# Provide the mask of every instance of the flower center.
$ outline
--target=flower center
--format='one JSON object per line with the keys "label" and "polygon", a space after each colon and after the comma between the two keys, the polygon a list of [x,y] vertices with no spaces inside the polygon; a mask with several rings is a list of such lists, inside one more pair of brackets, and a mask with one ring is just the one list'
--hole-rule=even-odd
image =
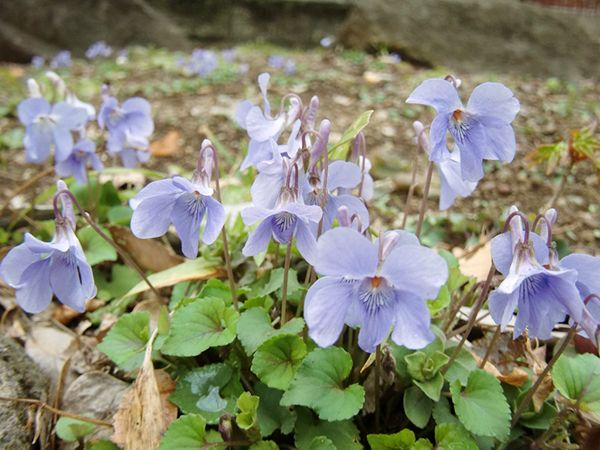
{"label": "flower center", "polygon": [[449,122],[449,130],[455,140],[461,144],[465,142],[468,132],[471,127],[471,122],[469,119],[469,114],[462,110],[458,109],[452,113]]}
{"label": "flower center", "polygon": [[289,243],[293,233],[295,229],[297,218],[295,215],[288,212],[282,212],[273,216],[272,221],[272,229],[275,240],[281,244],[285,244]]}
{"label": "flower center", "polygon": [[392,287],[385,278],[377,276],[365,278],[358,288],[358,293],[359,299],[365,308],[367,313],[372,314],[376,313],[381,309],[390,305],[394,298]]}

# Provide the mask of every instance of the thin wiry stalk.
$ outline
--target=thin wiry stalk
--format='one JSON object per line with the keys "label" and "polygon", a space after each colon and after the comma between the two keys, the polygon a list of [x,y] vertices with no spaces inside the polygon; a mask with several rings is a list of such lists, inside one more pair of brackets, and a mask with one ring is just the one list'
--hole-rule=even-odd
{"label": "thin wiry stalk", "polygon": [[381,360],[381,350],[380,345],[377,345],[376,350],[375,362],[374,383],[375,409],[375,432],[379,434],[380,418],[380,382]]}
{"label": "thin wiry stalk", "polygon": [[287,298],[288,278],[291,256],[292,242],[290,238],[290,241],[287,245],[284,265],[284,269],[282,289],[282,295],[281,318],[281,327],[286,323],[287,305]]}
{"label": "thin wiry stalk", "polygon": [[433,161],[429,161],[424,188],[420,207],[418,220],[416,228],[415,235],[420,238],[421,231],[424,218],[427,208],[427,204],[431,182],[434,165]]}
{"label": "thin wiry stalk", "polygon": [[496,343],[500,336],[501,332],[501,327],[502,326],[498,325],[495,331],[491,341],[486,350],[486,352],[479,366],[480,368],[484,368],[488,360],[491,355]]}

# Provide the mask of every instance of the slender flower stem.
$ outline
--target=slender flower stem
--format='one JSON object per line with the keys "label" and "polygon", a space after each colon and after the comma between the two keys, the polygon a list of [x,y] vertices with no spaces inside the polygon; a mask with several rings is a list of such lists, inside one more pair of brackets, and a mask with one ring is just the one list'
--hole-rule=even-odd
{"label": "slender flower stem", "polygon": [[486,279],[476,303],[473,307],[467,324],[467,327],[463,335],[461,340],[454,350],[447,364],[440,370],[443,376],[458,356],[476,321],[477,316],[487,297],[490,287],[492,278],[495,272],[495,267],[492,263]]}
{"label": "slender flower stem", "polygon": [[287,305],[287,298],[288,278],[291,256],[292,242],[290,238],[290,241],[287,245],[284,265],[284,269],[282,289],[282,295],[281,318],[281,327],[286,323]]}
{"label": "slender flower stem", "polygon": [[424,218],[427,208],[427,204],[431,182],[434,166],[434,162],[430,161],[428,165],[422,199],[420,207],[418,220],[415,233],[416,237],[420,239],[420,235]]}
{"label": "slender flower stem", "polygon": [[469,296],[473,294],[479,285],[478,283],[474,283],[468,291],[463,294],[458,302],[454,305],[453,305],[449,311],[447,322],[444,324],[443,331],[447,336],[449,332],[456,315],[464,305],[469,297]]}
{"label": "slender flower stem", "polygon": [[[226,231],[226,222],[221,230],[221,235],[223,243],[223,254],[229,283],[231,292],[232,302],[235,309],[238,310],[237,289],[232,267]],[[220,177],[217,153],[216,149],[212,143],[204,148],[211,148],[213,153],[215,166],[214,170],[215,176],[215,196],[218,202],[222,203],[220,184]]]}
{"label": "slender flower stem", "polygon": [[500,325],[498,325],[495,330],[493,337],[486,350],[486,352],[479,366],[480,368],[484,368],[491,355],[496,343],[499,338],[501,333],[501,329]]}
{"label": "slender flower stem", "polygon": [[571,173],[574,164],[571,162],[564,173],[561,176],[560,181],[555,190],[551,198],[545,207],[546,210],[552,208],[556,203],[562,194],[566,185],[568,177]]}
{"label": "slender flower stem", "polygon": [[304,284],[306,288],[306,289],[302,294],[297,308],[296,311],[295,317],[301,317],[302,315],[304,302],[306,294],[311,283],[314,272],[312,266],[309,266],[305,277]]}
{"label": "slender flower stem", "polygon": [[35,405],[40,408],[48,410],[54,414],[70,418],[100,426],[112,428],[113,426],[111,422],[96,419],[83,416],[56,408],[42,401],[37,399],[4,397],[0,397],[0,401],[15,402],[31,404]]}
{"label": "slender flower stem", "polygon": [[416,185],[416,178],[418,170],[421,151],[420,147],[417,145],[412,167],[411,181],[405,202],[403,213],[403,218],[400,230],[405,228],[410,209],[410,203],[412,199]]}
{"label": "slender flower stem", "polygon": [[381,360],[381,350],[380,345],[377,345],[376,350],[375,360],[374,385],[375,407],[375,432],[379,434],[380,418],[380,382]]}
{"label": "slender flower stem", "polygon": [[88,224],[103,239],[117,251],[117,252],[129,266],[135,270],[146,283],[155,295],[159,298],[161,298],[161,296],[157,289],[152,284],[147,276],[138,264],[130,257],[128,253],[124,250],[96,224],[88,212],[84,210],[75,197],[69,190],[64,190],[57,193],[54,198],[54,208],[55,214],[58,218],[58,200],[61,195],[67,195],[77,207],[81,215]]}
{"label": "slender flower stem", "polygon": [[527,393],[518,406],[512,420],[512,427],[514,427],[529,404],[537,390],[540,386],[547,375],[553,367],[556,362],[565,350],[573,338],[576,332],[577,324],[574,324],[570,329],[562,344],[553,356],[547,365],[539,376],[534,384]]}

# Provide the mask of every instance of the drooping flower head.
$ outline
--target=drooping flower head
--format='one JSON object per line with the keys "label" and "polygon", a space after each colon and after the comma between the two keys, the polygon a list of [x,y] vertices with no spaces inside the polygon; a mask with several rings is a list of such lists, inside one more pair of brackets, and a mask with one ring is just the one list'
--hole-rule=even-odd
{"label": "drooping flower head", "polygon": [[52,146],[55,150],[55,160],[59,162],[65,160],[70,154],[73,147],[73,138],[71,132],[81,129],[85,124],[87,120],[86,110],[64,101],[51,105],[45,98],[41,97],[37,84],[32,79],[29,83],[31,97],[18,104],[17,113],[20,121],[26,128],[24,142],[27,162],[42,163],[47,160]]}
{"label": "drooping flower head", "polygon": [[200,226],[205,223],[201,238],[205,244],[210,245],[216,240],[225,222],[226,215],[222,204],[212,197],[213,191],[210,185],[212,172],[216,159],[214,147],[210,141],[205,140],[200,151],[197,168],[194,172],[191,180],[178,176],[168,179],[152,182],[140,191],[130,202],[133,212],[131,223],[132,232],[139,238],[154,238],[164,235],[172,222],[182,242],[182,251],[185,256],[192,259],[197,257]]}
{"label": "drooping flower head", "polygon": [[[11,250],[0,263],[0,276],[12,287],[16,289],[16,303],[28,313],[36,313],[45,309],[49,304],[54,293],[60,302],[79,312],[85,312],[85,302],[95,296],[96,291],[91,268],[87,262],[83,250],[74,232],[75,219],[69,198],[64,192],[67,186],[59,180],[57,193],[55,197],[55,235],[53,240],[48,243],[41,241],[27,232],[24,242]],[[63,213],[58,210],[57,203],[59,199],[63,204]]]}
{"label": "drooping flower head", "polygon": [[246,256],[253,256],[265,250],[272,239],[281,244],[289,244],[294,237],[296,238],[296,245],[299,251],[306,260],[312,264],[316,243],[311,227],[315,227],[322,218],[322,211],[320,207],[315,205],[305,205],[299,195],[299,174],[297,164],[292,164],[286,176],[286,181],[278,196],[277,201],[273,208],[268,208],[260,206],[254,206],[244,209],[241,213],[242,219],[247,226],[260,222],[256,229],[250,234],[242,252]]}
{"label": "drooping flower head", "polygon": [[456,87],[452,80],[438,79],[429,79],[420,84],[410,95],[406,102],[431,106],[439,113],[432,122],[430,132],[432,147],[429,160],[440,162],[450,151],[445,143],[449,132],[460,152],[460,162],[462,179],[475,182],[481,179],[484,173],[482,163],[484,159],[511,162],[515,154],[515,136],[511,124],[519,110],[520,106],[518,101],[510,90],[500,83],[486,82],[476,87],[470,97],[466,107],[462,104]]}
{"label": "drooping flower head", "polygon": [[134,97],[127,100],[120,105],[117,99],[108,94],[108,89],[105,85],[103,89],[103,102],[98,115],[98,123],[101,129],[105,128],[109,131],[108,144],[108,153],[120,156],[125,167],[135,167],[138,162],[144,162],[148,160],[149,137],[155,128],[151,115],[151,107],[147,100],[139,97]]}
{"label": "drooping flower head", "polygon": [[[351,155],[351,161],[355,161],[361,172],[361,179],[358,188],[357,196],[367,202],[373,198],[374,192],[374,182],[370,172],[372,167],[371,162],[366,155],[366,140],[363,132],[361,131],[353,141]],[[337,190],[339,194],[351,194],[352,190],[345,188],[341,188]]]}
{"label": "drooping flower head", "polygon": [[[461,164],[461,154],[457,147],[451,153],[445,152],[439,161],[433,161],[437,168],[440,179],[440,197],[439,206],[440,210],[446,210],[453,204],[457,197],[463,198],[469,196],[477,187],[478,181],[470,181],[462,179]],[[414,121],[413,127],[417,136],[417,141],[420,147],[430,156],[431,150],[430,143],[422,123],[418,121]]]}
{"label": "drooping flower head", "polygon": [[576,322],[580,322],[583,314],[583,303],[576,288],[577,274],[576,270],[544,267],[540,261],[548,262],[548,250],[544,241],[537,235],[531,233],[527,218],[517,211],[513,211],[508,217],[505,228],[505,232],[492,240],[492,258],[497,269],[506,277],[497,289],[490,294],[489,305],[491,316],[504,329],[513,316],[515,309],[518,309],[513,335],[516,339],[527,329],[530,337],[544,339],[548,339],[554,326],[568,315]]}
{"label": "drooping flower head", "polygon": [[330,230],[319,238],[315,260],[315,269],[322,277],[310,287],[306,297],[304,317],[308,326],[310,336],[319,346],[326,347],[335,343],[342,331],[344,324],[360,327],[359,346],[367,352],[372,352],[386,338],[393,326],[391,337],[394,342],[412,349],[422,348],[433,340],[434,336],[430,329],[430,314],[425,300],[435,298],[448,277],[448,268],[444,260],[432,250],[422,246],[413,234],[400,230],[387,232],[374,242],[352,228],[341,227]]}

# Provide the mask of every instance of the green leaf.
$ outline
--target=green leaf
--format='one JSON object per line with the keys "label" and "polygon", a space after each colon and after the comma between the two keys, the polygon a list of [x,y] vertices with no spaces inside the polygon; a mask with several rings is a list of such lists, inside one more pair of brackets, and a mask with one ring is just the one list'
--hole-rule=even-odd
{"label": "green leaf", "polygon": [[452,414],[450,407],[449,400],[445,397],[441,397],[439,401],[434,403],[434,406],[432,411],[432,415],[436,423],[437,424],[446,423],[461,424],[457,417]]}
{"label": "green leaf", "polygon": [[189,414],[181,417],[171,423],[160,443],[159,450],[197,450],[210,443],[223,442],[218,434],[210,434],[206,432],[206,421],[202,416],[194,414]]}
{"label": "green leaf", "polygon": [[149,314],[146,312],[133,312],[124,315],[114,324],[103,340],[97,347],[101,351],[105,354],[125,371],[131,371],[142,366],[146,344],[149,338]]}
{"label": "green leaf", "polygon": [[127,226],[130,224],[133,211],[129,206],[120,205],[116,205],[108,209],[107,214],[108,221],[112,224]]}
{"label": "green leaf", "polygon": [[298,367],[307,353],[306,346],[302,338],[296,335],[278,335],[270,338],[261,344],[254,355],[251,368],[252,372],[256,374],[263,383],[270,387],[283,390],[287,389]]}
{"label": "green leaf", "polygon": [[333,443],[330,439],[324,436],[316,436],[311,442],[309,446],[309,450],[337,450],[336,446]]}
{"label": "green leaf", "polygon": [[445,423],[436,426],[435,430],[436,448],[438,450],[478,450],[477,444],[470,435],[464,428],[462,425]]}
{"label": "green leaf", "polygon": [[338,142],[330,147],[328,151],[330,159],[344,159],[352,142],[356,137],[369,123],[373,110],[369,110],[362,113],[344,132]]}
{"label": "green leaf", "polygon": [[[117,261],[117,251],[101,237],[97,233],[94,229],[89,226],[87,226],[78,230],[77,234],[85,254],[88,263],[92,266],[105,261]],[[109,232],[101,227],[102,231],[110,236]]]}
{"label": "green leaf", "polygon": [[404,429],[394,434],[371,434],[367,435],[368,442],[372,450],[412,450],[416,440],[414,432],[408,429]]}
{"label": "green leaf", "polygon": [[579,402],[580,408],[586,411],[590,411],[600,414],[600,358],[591,354],[583,354],[573,357],[561,356],[556,363],[552,371],[552,379],[555,386],[562,395],[573,402]]}
{"label": "green leaf", "polygon": [[236,416],[236,424],[243,430],[249,430],[257,425],[258,421],[257,414],[260,398],[247,392],[245,392],[241,394],[236,403],[237,407],[239,411]]}
{"label": "green leaf", "polygon": [[315,421],[310,411],[299,407],[298,414],[298,418],[295,429],[295,443],[299,450],[309,450],[312,441],[315,437],[324,436],[330,439],[338,450],[362,450],[363,446],[360,443],[360,435],[358,430],[351,420],[337,421],[333,422],[321,421]]}
{"label": "green leaf", "polygon": [[304,329],[304,320],[300,318],[295,318],[287,322],[280,329],[274,329],[271,325],[270,317],[264,309],[258,307],[249,309],[241,314],[238,324],[237,329],[238,336],[247,354],[252,355],[261,344],[268,339],[273,336],[284,334],[298,334]]}
{"label": "green leaf", "polygon": [[440,290],[436,299],[428,301],[427,303],[431,316],[435,315],[439,312],[447,307],[450,303],[450,292],[445,284]]}
{"label": "green leaf", "polygon": [[433,379],[437,375],[439,370],[449,361],[449,357],[440,350],[430,351],[431,352],[419,351],[411,354],[404,357],[407,364],[407,370],[411,377],[416,381],[424,382]]}
{"label": "green leaf", "polygon": [[243,391],[239,381],[239,375],[229,365],[222,363],[215,363],[192,369],[181,376],[177,383],[175,391],[170,395],[169,400],[180,408],[184,413],[195,414],[200,414],[210,423],[216,423],[223,412],[235,413],[236,401]]}
{"label": "green leaf", "polygon": [[239,313],[232,307],[226,307],[223,300],[216,298],[202,298],[178,310],[172,318],[169,335],[161,350],[165,354],[180,356],[196,356],[211,347],[223,346],[233,342],[236,336],[236,329]]}
{"label": "green leaf", "polygon": [[343,388],[343,381],[349,374],[352,368],[352,360],[349,354],[339,347],[322,348],[318,348],[309,353],[298,369],[288,389],[284,394],[280,404],[285,406],[298,405],[307,406],[315,410],[321,419],[329,421],[336,421],[351,418],[359,411],[363,404],[365,392],[363,386],[356,384]]}
{"label": "green leaf", "polygon": [[466,388],[463,390],[459,380],[454,381],[450,386],[452,398],[457,416],[466,429],[477,435],[494,437],[502,439],[508,436],[510,431],[511,412],[499,381],[492,375],[480,369],[478,369],[470,374]]}
{"label": "green leaf", "polygon": [[219,298],[223,300],[226,304],[230,304],[232,301],[231,290],[228,284],[224,281],[217,279],[209,279],[204,284],[200,292],[200,297],[206,297]]}
{"label": "green leaf", "polygon": [[[157,273],[152,274],[148,277],[151,283],[158,289],[172,286],[180,282],[192,280],[200,280],[209,279],[215,277],[218,273],[212,264],[201,258],[187,261],[178,265]],[[130,297],[149,290],[149,286],[145,281],[141,281],[129,290],[123,297]]]}
{"label": "green leaf", "polygon": [[[461,385],[466,386],[470,373],[477,369],[477,364],[472,354],[462,347],[457,357],[449,367],[444,376],[447,381],[452,382],[456,380],[460,381]],[[447,350],[448,354],[453,354],[455,347],[449,347]]]}
{"label": "green leaf", "polygon": [[429,398],[434,401],[438,401],[440,398],[441,391],[444,383],[444,379],[441,373],[437,373],[434,377],[426,381],[421,381],[413,380],[414,384]]}
{"label": "green leaf", "polygon": [[97,440],[95,441],[90,441],[86,442],[85,446],[85,450],[120,450],[118,446],[110,441],[106,440]]}
{"label": "green leaf", "polygon": [[431,416],[433,406],[433,402],[427,397],[423,393],[419,388],[412,386],[404,391],[403,401],[404,411],[409,420],[415,425],[420,428],[424,428],[427,424]]}
{"label": "green leaf", "polygon": [[107,281],[101,274],[95,271],[94,276],[98,290],[97,297],[104,300],[108,300],[121,297],[137,283],[141,278],[137,272],[128,266],[120,264],[113,264],[111,270],[111,280]]}
{"label": "green leaf", "polygon": [[264,437],[270,436],[275,430],[280,429],[282,434],[288,434],[293,431],[297,416],[293,408],[284,407],[280,405],[280,401],[283,394],[280,390],[272,389],[261,383],[257,383],[255,387],[256,394],[260,397],[260,401],[258,409],[258,419],[261,435]]}
{"label": "green leaf", "polygon": [[[255,295],[257,297],[262,297],[271,294],[275,292],[279,292],[279,296],[280,298],[284,275],[284,268],[277,268],[272,270],[271,271],[268,283],[259,290]],[[303,288],[303,286],[298,282],[296,270],[290,269],[288,273],[288,297],[294,297],[297,293],[298,295]]]}
{"label": "green leaf", "polygon": [[55,426],[55,431],[59,438],[67,442],[77,442],[84,437],[94,431],[96,427],[94,424],[67,417],[60,417]]}

